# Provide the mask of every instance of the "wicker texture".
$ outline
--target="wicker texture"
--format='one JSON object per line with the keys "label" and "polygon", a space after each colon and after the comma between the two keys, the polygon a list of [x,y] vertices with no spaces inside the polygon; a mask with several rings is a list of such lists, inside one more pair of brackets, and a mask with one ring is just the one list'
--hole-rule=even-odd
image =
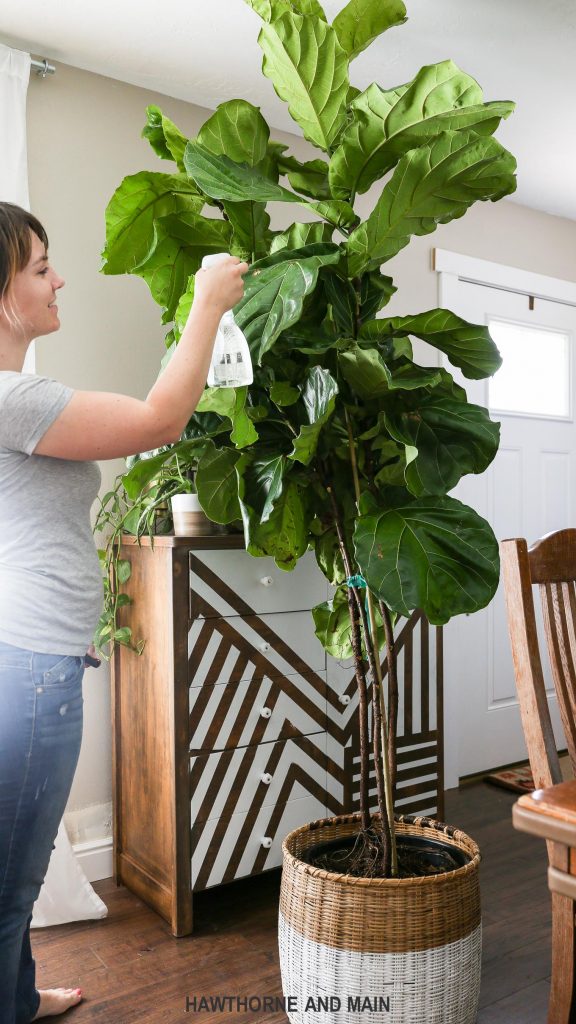
{"label": "wicker texture", "polygon": [[[480,857],[477,845],[462,832],[426,818],[398,819],[397,833],[439,839],[466,852],[471,859],[465,866],[444,874],[408,879],[367,879],[325,871],[304,863],[298,857],[312,845],[351,835],[358,831],[359,815],[316,821],[292,832],[285,840],[279,923],[280,957],[284,995],[295,996],[297,1011],[287,1013],[292,1024],[438,1024],[472,1024],[476,1019],[480,979],[481,933],[478,869]],[[333,997],[330,1007],[318,1002],[319,997]]]}
{"label": "wicker texture", "polygon": [[280,915],[279,926],[280,962],[284,995],[292,997],[295,1010],[286,1010],[290,1024],[476,1024],[480,984],[481,925],[466,937],[453,944],[413,953],[376,954],[337,950],[301,937]]}

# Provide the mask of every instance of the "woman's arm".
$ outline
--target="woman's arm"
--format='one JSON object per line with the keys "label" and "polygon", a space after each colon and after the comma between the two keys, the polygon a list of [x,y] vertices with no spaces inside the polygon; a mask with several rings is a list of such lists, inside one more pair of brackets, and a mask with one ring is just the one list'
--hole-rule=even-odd
{"label": "woman's arm", "polygon": [[177,441],[194,411],[204,388],[218,324],[224,312],[235,305],[243,296],[243,276],[249,266],[231,257],[206,271],[199,271],[195,278],[195,297],[186,325],[172,358],[144,401],[115,393],[77,391],[37,444],[33,454],[76,460],[106,460],[146,451]]}

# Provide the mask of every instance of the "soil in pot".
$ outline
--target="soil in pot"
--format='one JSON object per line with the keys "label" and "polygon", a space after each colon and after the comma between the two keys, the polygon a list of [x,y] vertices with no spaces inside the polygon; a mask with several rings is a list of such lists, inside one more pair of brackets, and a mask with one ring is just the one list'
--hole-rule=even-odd
{"label": "soil in pot", "polygon": [[[381,869],[382,857],[382,847],[381,834],[372,828],[365,832],[312,846],[300,854],[302,860],[311,865],[328,871],[368,878],[383,877]],[[398,868],[398,878],[418,877],[440,874],[454,870],[465,865],[470,859],[464,851],[441,841],[413,835],[397,836]]]}

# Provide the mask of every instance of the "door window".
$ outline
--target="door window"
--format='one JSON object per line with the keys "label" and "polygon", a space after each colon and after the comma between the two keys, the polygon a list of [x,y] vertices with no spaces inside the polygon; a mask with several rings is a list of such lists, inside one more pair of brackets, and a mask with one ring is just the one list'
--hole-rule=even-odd
{"label": "door window", "polygon": [[566,419],[571,418],[570,357],[570,338],[568,333],[535,325],[530,325],[489,317],[488,322],[490,333],[499,350],[503,360],[502,368],[489,380],[488,395],[489,408],[495,412],[528,416],[541,416]]}

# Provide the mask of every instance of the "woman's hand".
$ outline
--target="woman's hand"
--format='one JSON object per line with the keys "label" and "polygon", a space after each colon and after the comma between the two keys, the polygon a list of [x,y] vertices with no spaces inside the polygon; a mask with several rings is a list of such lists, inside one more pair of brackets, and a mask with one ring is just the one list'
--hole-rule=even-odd
{"label": "woman's hand", "polygon": [[207,307],[216,309],[222,314],[236,305],[242,298],[244,294],[244,283],[242,277],[249,270],[249,263],[241,262],[237,257],[227,256],[207,270],[199,270],[195,275],[194,298],[194,304],[199,303]]}
{"label": "woman's hand", "polygon": [[95,647],[92,643],[88,649],[84,657],[84,663],[85,667],[99,667],[101,663],[101,659],[97,655]]}

